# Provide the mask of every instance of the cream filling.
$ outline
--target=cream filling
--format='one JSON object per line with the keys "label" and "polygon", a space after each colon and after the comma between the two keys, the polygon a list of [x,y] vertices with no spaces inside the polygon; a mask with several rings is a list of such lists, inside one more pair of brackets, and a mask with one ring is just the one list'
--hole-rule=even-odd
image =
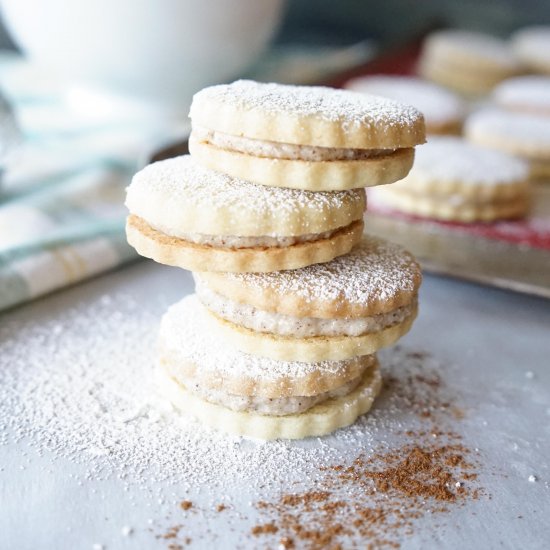
{"label": "cream filling", "polygon": [[211,403],[220,405],[234,411],[243,411],[272,416],[281,416],[301,413],[326,400],[345,396],[352,392],[362,381],[363,373],[338,388],[312,396],[298,396],[275,398],[271,398],[251,396],[243,396],[227,393],[221,390],[214,390],[202,387],[198,384],[185,384],[186,389]]}
{"label": "cream filling", "polygon": [[298,317],[261,310],[249,304],[234,302],[211,290],[197,280],[196,292],[202,304],[209,310],[223,319],[257,332],[275,334],[288,337],[303,338],[321,336],[359,336],[365,334],[374,333],[405,321],[411,314],[415,306],[415,302],[396,309],[390,312],[362,318],[341,318],[329,319],[306,317]]}
{"label": "cream filling", "polygon": [[241,137],[194,126],[192,135],[199,141],[205,142],[221,149],[229,150],[259,157],[293,160],[313,161],[362,160],[383,156],[393,153],[398,149],[365,149],[335,148],[305,145],[300,145]]}
{"label": "cream filling", "polygon": [[320,233],[316,233],[294,236],[263,236],[253,237],[249,236],[213,235],[194,233],[182,233],[177,236],[192,243],[220,248],[231,248],[276,247],[287,247],[302,243],[311,242],[329,238],[342,228],[338,228],[333,230]]}

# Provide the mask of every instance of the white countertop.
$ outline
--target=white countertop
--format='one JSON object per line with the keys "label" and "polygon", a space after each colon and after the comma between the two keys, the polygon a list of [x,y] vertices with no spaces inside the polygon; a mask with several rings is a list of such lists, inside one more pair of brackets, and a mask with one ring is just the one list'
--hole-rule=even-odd
{"label": "white countertop", "polygon": [[[480,449],[480,482],[489,497],[469,502],[438,518],[423,517],[412,535],[400,538],[403,548],[549,548],[550,537],[550,301],[426,275],[421,292],[421,312],[412,332],[401,341],[407,349],[427,350],[442,368],[441,374],[450,390],[456,392],[467,416],[456,424],[467,444]],[[119,479],[115,472],[105,476],[88,476],[86,457],[63,458],[34,444],[31,436],[15,443],[10,435],[0,448],[0,549],[83,549],[167,548],[172,540],[155,537],[178,521],[177,502],[189,494],[196,507],[211,505],[222,497],[249,518],[228,520],[224,514],[194,514],[185,525],[194,548],[262,547],[273,540],[247,537],[254,514],[249,501],[276,495],[286,479],[262,489],[234,478],[223,495],[213,495],[215,489],[189,475],[193,468],[182,470],[181,480],[164,481],[143,474],[138,484],[130,478]],[[192,290],[190,275],[174,269],[143,262],[17,309],[0,316],[0,327],[9,327],[11,339],[18,339],[20,361],[25,331],[15,331],[14,327],[39,325],[77,305],[83,313],[105,295],[104,311],[122,295],[140,306],[120,313],[120,324],[127,322],[130,315],[157,319],[168,305]],[[349,440],[340,436],[307,442],[308,446],[333,445],[345,454]],[[82,354],[93,358],[99,340],[82,336]],[[0,353],[0,368],[9,370],[12,359],[4,348]],[[377,403],[375,416],[383,417],[388,397]],[[387,440],[389,435],[379,430],[372,436]],[[29,358],[40,351],[34,345],[28,349]],[[133,530],[129,535],[122,532],[126,526]],[[49,345],[41,353],[54,353]],[[297,477],[305,466],[297,464]],[[397,415],[394,404],[388,414]],[[536,476],[536,482],[527,481],[530,475]],[[406,426],[406,410],[401,413]]]}

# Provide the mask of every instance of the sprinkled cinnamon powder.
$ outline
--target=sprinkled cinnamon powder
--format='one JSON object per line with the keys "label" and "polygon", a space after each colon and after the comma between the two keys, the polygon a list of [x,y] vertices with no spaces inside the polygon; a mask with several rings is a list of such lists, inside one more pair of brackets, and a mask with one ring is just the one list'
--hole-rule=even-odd
{"label": "sprinkled cinnamon powder", "polygon": [[184,500],[180,502],[180,508],[185,511],[186,511],[193,507],[193,503],[191,501],[187,500]]}

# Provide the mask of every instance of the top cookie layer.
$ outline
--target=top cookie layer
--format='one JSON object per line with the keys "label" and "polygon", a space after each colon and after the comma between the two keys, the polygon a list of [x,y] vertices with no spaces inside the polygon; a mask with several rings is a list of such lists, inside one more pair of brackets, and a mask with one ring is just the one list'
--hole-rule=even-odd
{"label": "top cookie layer", "polygon": [[333,318],[357,318],[388,312],[409,304],[416,296],[421,280],[420,268],[411,254],[395,244],[370,236],[364,238],[353,251],[330,262],[299,269],[272,273],[249,273],[243,274],[221,273],[200,273],[195,275],[201,282],[216,292],[234,301],[250,304],[262,310],[300,317]]}
{"label": "top cookie layer", "polygon": [[464,67],[481,73],[485,70],[496,71],[507,73],[512,73],[520,70],[520,65],[510,47],[503,41],[495,37],[480,33],[458,30],[445,30],[431,34],[425,41],[423,54],[431,58],[446,61],[451,65]]}
{"label": "top cookie layer", "polygon": [[525,188],[529,175],[529,168],[526,163],[507,154],[470,143],[459,137],[432,137],[427,144],[418,149],[413,168],[407,177],[392,186],[392,190],[402,190],[412,192],[430,193],[435,196],[456,194],[478,198],[518,193],[517,187]]}
{"label": "top cookie layer", "polygon": [[245,236],[295,236],[324,232],[348,225],[354,221],[362,218],[365,205],[365,195],[363,190],[354,190],[334,192],[316,192],[264,186],[235,178],[200,166],[187,155],[151,164],[136,174],[127,190],[126,204],[131,213],[143,218],[152,226],[168,235],[184,238],[191,233],[195,234]]}
{"label": "top cookie layer", "polygon": [[378,75],[374,76],[360,77],[347,82],[346,88],[358,92],[383,96],[397,101],[411,104],[424,114],[427,131],[430,132],[432,126],[438,126],[458,122],[464,117],[466,109],[465,104],[457,95],[442,87],[419,78],[397,76]]}
{"label": "top cookie layer", "polygon": [[534,70],[550,74],[550,26],[545,26],[541,25],[537,26],[526,27],[515,32],[512,37],[512,47],[517,56],[527,65]]}
{"label": "top cookie layer", "polygon": [[408,148],[424,142],[424,123],[422,115],[416,108],[383,98],[323,87],[281,85],[273,83],[266,84],[243,80],[227,85],[211,86],[195,94],[190,112],[193,125],[234,135],[255,139],[302,145],[339,148],[382,149]]}
{"label": "top cookie layer", "polygon": [[499,149],[514,154],[524,156],[529,159],[550,159],[550,118],[521,113],[517,113],[488,109],[473,114],[467,120],[465,126],[465,134],[468,138],[480,144]]}
{"label": "top cookie layer", "polygon": [[496,87],[493,92],[493,99],[500,105],[506,108],[528,112],[550,114],[550,76],[534,75],[511,78],[503,82]]}

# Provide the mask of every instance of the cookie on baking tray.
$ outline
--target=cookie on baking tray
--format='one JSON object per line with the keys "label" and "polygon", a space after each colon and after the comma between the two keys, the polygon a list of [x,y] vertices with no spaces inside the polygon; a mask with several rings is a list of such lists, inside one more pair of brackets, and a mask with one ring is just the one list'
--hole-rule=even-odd
{"label": "cookie on baking tray", "polygon": [[507,43],[493,36],[462,30],[450,29],[432,33],[425,40],[419,63],[418,70],[422,76],[437,83],[468,95],[479,95],[488,92],[499,82],[509,77],[517,75],[521,72],[522,67]]}
{"label": "cookie on baking tray", "polygon": [[346,88],[357,92],[383,96],[393,100],[413,105],[424,115],[426,130],[427,134],[460,134],[463,120],[466,113],[466,106],[464,100],[451,91],[431,82],[416,77],[387,75],[362,76],[346,82]]}
{"label": "cookie on baking tray", "polygon": [[304,362],[285,362],[249,355],[227,346],[217,336],[212,327],[213,319],[192,294],[171,307],[163,317],[159,337],[159,381],[164,392],[175,406],[194,416],[207,426],[229,433],[263,439],[287,438],[292,439],[323,435],[354,422],[358,416],[368,411],[381,387],[381,379],[376,356],[370,355],[338,361]]}
{"label": "cookie on baking tray", "polygon": [[460,137],[433,137],[418,152],[414,167],[407,177],[386,189],[377,190],[371,195],[372,201],[409,214],[443,220],[464,222],[485,221],[523,216],[527,211],[529,202],[529,168],[526,163],[509,155],[470,143]]}
{"label": "cookie on baking tray", "polygon": [[517,57],[530,69],[538,73],[550,74],[550,26],[539,25],[520,29],[513,34],[511,40],[512,48]]}
{"label": "cookie on baking tray", "polygon": [[541,115],[550,116],[550,76],[536,75],[529,75],[508,79],[499,84],[493,91],[492,98],[496,104],[505,109],[522,112]]}
{"label": "cookie on baking tray", "polygon": [[395,342],[409,330],[417,314],[417,296],[421,278],[419,266],[411,255],[399,246],[374,237],[364,237],[360,244],[349,253],[330,262],[296,270],[261,274],[195,273],[198,297],[216,322],[218,331],[228,343],[247,353],[281,360],[302,361],[343,360],[372,353]]}
{"label": "cookie on baking tray", "polygon": [[325,262],[349,251],[361,239],[365,204],[365,193],[363,189],[315,193],[299,190],[268,187],[233,178],[198,165],[191,156],[183,156],[151,164],[136,174],[127,190],[126,204],[130,212],[127,222],[127,240],[140,254],[162,263],[197,271],[271,271],[296,268],[320,262]]}
{"label": "cookie on baking tray", "polygon": [[475,143],[502,151],[526,160],[530,167],[531,179],[550,178],[550,117],[492,109],[485,109],[475,113],[467,119],[464,130],[467,138]]}
{"label": "cookie on baking tray", "polygon": [[425,141],[424,121],[420,112],[413,107],[379,97],[322,87],[267,84],[243,80],[226,85],[218,85],[203,89],[194,96],[190,112],[192,127],[189,145],[191,154],[204,166],[246,180],[270,186],[321,191],[342,190],[391,183],[405,176],[412,166],[415,146]]}

